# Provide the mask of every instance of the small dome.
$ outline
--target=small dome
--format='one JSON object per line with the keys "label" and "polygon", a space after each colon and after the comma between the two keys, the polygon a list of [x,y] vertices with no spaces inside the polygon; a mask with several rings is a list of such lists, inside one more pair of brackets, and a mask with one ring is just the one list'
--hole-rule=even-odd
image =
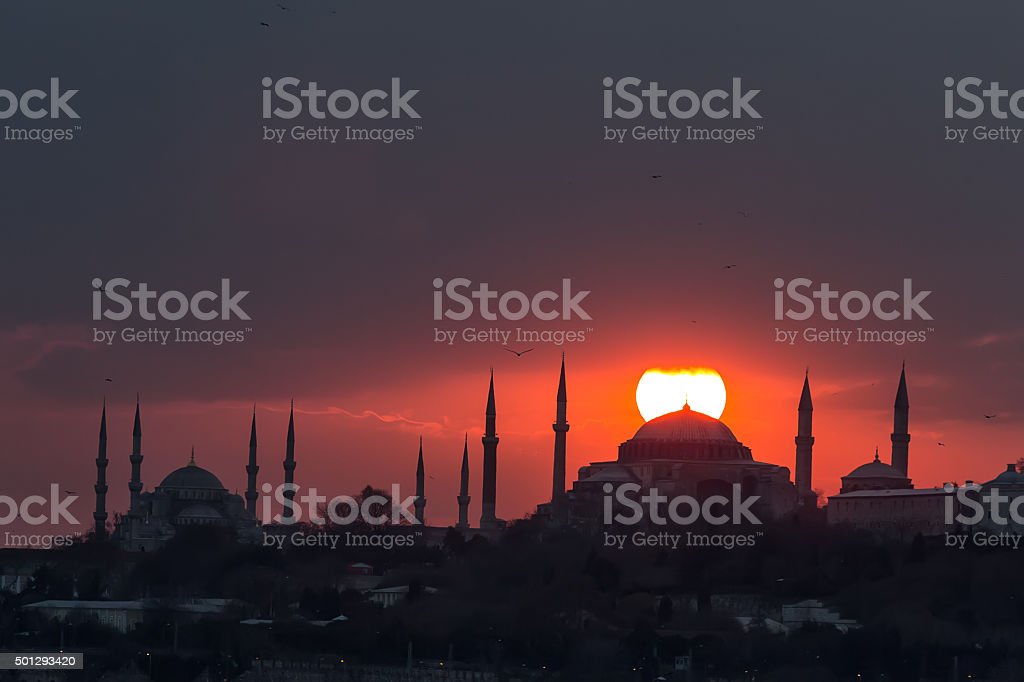
{"label": "small dome", "polygon": [[891,466],[876,459],[874,461],[860,466],[851,471],[845,478],[891,478],[904,479],[907,477],[903,473]]}
{"label": "small dome", "polygon": [[1008,464],[1007,469],[990,482],[986,484],[987,486],[1012,485],[1020,485],[1024,484],[1024,474],[1017,473],[1017,468],[1015,464]]}
{"label": "small dome", "polygon": [[687,403],[681,410],[660,416],[646,423],[637,431],[632,440],[637,441],[657,441],[681,443],[721,443],[735,445],[739,442],[729,428],[719,420],[691,409]]}
{"label": "small dome", "polygon": [[177,469],[166,476],[158,487],[162,489],[198,489],[222,491],[226,490],[218,478],[212,473],[190,462],[187,466]]}

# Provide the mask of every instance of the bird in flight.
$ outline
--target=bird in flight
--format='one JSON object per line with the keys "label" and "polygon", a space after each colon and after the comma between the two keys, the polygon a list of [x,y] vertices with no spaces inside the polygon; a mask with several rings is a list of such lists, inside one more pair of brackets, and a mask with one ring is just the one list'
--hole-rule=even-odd
{"label": "bird in flight", "polygon": [[292,11],[292,8],[282,5],[284,4],[276,3],[276,7],[283,11]]}
{"label": "bird in flight", "polygon": [[658,179],[662,178],[662,175],[651,175],[650,177],[653,179]]}
{"label": "bird in flight", "polygon": [[521,352],[516,351],[509,348],[505,348],[505,350],[514,354],[518,357],[522,357],[525,353],[532,352],[533,348],[528,349]]}
{"label": "bird in flight", "polygon": [[266,22],[262,22],[261,20],[260,25],[267,28],[271,27],[270,26],[270,24]]}
{"label": "bird in flight", "polygon": [[986,414],[985,416],[984,414],[985,419],[992,419],[997,417],[999,415],[994,414],[990,415]]}
{"label": "bird in flight", "polygon": [[937,442],[938,446],[943,446],[944,448],[945,444],[941,442]]}
{"label": "bird in flight", "polygon": [[723,266],[722,270],[723,269],[731,269],[737,267],[737,264],[730,264]]}
{"label": "bird in flight", "polygon": [[105,382],[113,383],[113,379],[111,378],[105,378]]}

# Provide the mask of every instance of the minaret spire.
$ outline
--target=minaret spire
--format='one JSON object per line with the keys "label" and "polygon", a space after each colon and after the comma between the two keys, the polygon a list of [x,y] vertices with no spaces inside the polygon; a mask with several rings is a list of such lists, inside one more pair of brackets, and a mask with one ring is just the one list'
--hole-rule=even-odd
{"label": "minaret spire", "polygon": [[562,357],[559,382],[556,397],[556,417],[552,427],[555,434],[553,465],[552,490],[551,504],[555,507],[563,506],[565,495],[566,441],[566,435],[569,429],[569,425],[567,421],[567,400],[564,352]]}
{"label": "minaret spire", "polygon": [[134,420],[132,453],[129,458],[131,466],[131,476],[129,484],[130,498],[129,512],[139,512],[139,497],[143,488],[141,477],[141,466],[143,459],[141,447],[142,439],[142,433],[140,409],[140,397],[137,393],[137,400]]}
{"label": "minaret spire", "polygon": [[285,523],[291,523],[294,518],[294,511],[292,505],[296,490],[294,484],[294,472],[296,465],[294,455],[295,439],[294,416],[294,398],[290,407],[289,422],[286,443],[286,456],[283,464],[285,488],[283,495],[287,501],[282,512],[282,518]]}
{"label": "minaret spire", "polygon": [[494,528],[500,525],[496,516],[496,481],[497,447],[499,440],[496,433],[496,411],[494,391],[494,376],[492,367],[485,416],[485,432],[482,441],[484,447],[483,466],[483,479],[481,528]]}
{"label": "minaret spire", "polygon": [[457,499],[459,510],[459,519],[457,525],[458,528],[465,529],[469,528],[468,513],[468,507],[470,502],[469,487],[469,469],[468,446],[468,432],[465,437],[463,455],[460,476],[460,484],[459,493]]}
{"label": "minaret spire", "polygon": [[892,448],[891,465],[909,478],[909,443],[911,438],[909,431],[909,400],[904,362],[901,372],[900,379],[894,404],[894,427],[891,436]]}
{"label": "minaret spire", "polygon": [[425,491],[425,472],[423,454],[423,439],[420,435],[419,444],[419,450],[416,474],[416,499],[414,503],[415,517],[421,525],[425,525],[425,508],[426,504]]}
{"label": "minaret spire", "polygon": [[106,470],[108,465],[107,452],[106,403],[104,397],[99,434],[98,453],[96,458],[97,478],[94,488],[96,496],[96,502],[94,514],[95,530],[94,536],[98,540],[103,540],[107,538],[106,527],[107,516],[105,499],[108,488],[106,481]]}
{"label": "minaret spire", "polygon": [[798,407],[798,433],[795,439],[796,449],[795,483],[800,501],[804,500],[812,496],[812,452],[814,441],[812,433],[812,422],[813,406],[809,381],[809,370],[806,370],[802,391]]}
{"label": "minaret spire", "polygon": [[247,513],[251,519],[256,519],[256,506],[258,497],[258,493],[256,487],[259,468],[257,461],[257,441],[256,408],[255,403],[253,408],[249,446],[249,456],[248,463],[246,467],[247,479],[247,487],[245,495]]}

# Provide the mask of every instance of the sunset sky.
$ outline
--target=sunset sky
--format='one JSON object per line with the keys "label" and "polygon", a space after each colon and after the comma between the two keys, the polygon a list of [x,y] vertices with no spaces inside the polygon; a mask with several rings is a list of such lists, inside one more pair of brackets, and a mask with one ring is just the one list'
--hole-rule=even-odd
{"label": "sunset sky", "polygon": [[[57,76],[75,95],[81,129],[73,143],[22,145],[0,141],[4,253],[0,315],[0,419],[5,467],[0,494],[39,494],[53,481],[83,496],[72,509],[90,516],[100,402],[108,400],[110,510],[125,511],[134,395],[142,394],[146,489],[188,460],[190,450],[231,489],[244,490],[250,410],[258,405],[260,482],[280,482],[289,399],[296,399],[296,481],[331,495],[398,483],[412,491],[418,437],[424,436],[429,524],[454,523],[463,435],[470,433],[472,521],[479,519],[482,427],[489,369],[494,369],[498,416],[498,515],[512,520],[549,496],[559,355],[565,351],[568,382],[568,481],[587,462],[614,459],[617,447],[643,423],[634,401],[636,381],[650,367],[707,366],[721,372],[729,395],[722,419],[759,460],[793,467],[796,408],[807,367],[815,404],[814,486],[832,495],[844,475],[879,449],[886,461],[900,364],[906,361],[911,407],[910,477],[919,488],[953,480],[989,480],[1024,453],[1024,314],[1018,145],[944,143],[943,77],[975,75],[1024,89],[1019,36],[1007,23],[989,24],[981,10],[959,20],[957,36],[926,30],[929,19],[897,6],[885,17],[806,2],[805,23],[778,18],[770,9],[703,9],[701,22],[674,6],[649,16],[599,1],[585,17],[552,6],[544,23],[520,7],[441,12],[423,3],[396,15],[382,7],[343,8],[324,2],[285,13],[270,3],[214,3],[200,17],[165,5],[125,15],[135,30],[108,21],[130,4],[116,2],[49,15],[40,3],[13,4],[4,11],[39,29],[19,31],[0,21],[0,61],[19,64],[0,87],[24,91]],[[734,76],[759,90],[759,139],[731,145],[602,142],[602,77],[636,76],[698,91],[727,86]],[[269,74],[365,91],[397,77],[417,94],[417,140],[391,144],[261,143],[260,80]],[[252,321],[210,324],[211,329],[251,328],[244,343],[215,346],[94,344],[91,329],[174,325],[91,321],[92,278],[124,277],[159,290],[217,289],[223,277],[250,293],[243,302]],[[511,344],[536,349],[518,358],[497,343],[435,344],[434,328],[514,328],[518,322],[434,322],[432,280],[464,277],[502,291],[559,289],[564,277],[583,291],[590,321],[520,323],[535,329],[587,330],[584,342]],[[907,344],[776,344],[774,328],[855,328],[857,323],[773,320],[773,280],[805,277],[841,290],[898,290],[909,277],[934,320],[862,325],[891,330],[928,330],[926,342]],[[633,41],[611,36],[624,19],[633,24]],[[929,4],[933,19],[960,6]],[[916,31],[914,52],[905,50],[906,33]],[[712,20],[730,28],[708,32]]]}

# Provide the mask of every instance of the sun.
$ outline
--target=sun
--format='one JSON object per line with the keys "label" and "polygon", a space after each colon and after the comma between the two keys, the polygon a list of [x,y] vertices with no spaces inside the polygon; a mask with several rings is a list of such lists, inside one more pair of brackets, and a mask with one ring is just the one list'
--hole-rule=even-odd
{"label": "sun", "polygon": [[692,410],[718,419],[723,412],[726,402],[726,391],[724,382],[720,374],[714,369],[702,367],[690,367],[688,368],[668,369],[654,368],[646,370],[638,383],[636,391],[636,402],[640,413],[646,422],[665,414],[680,410],[687,402]]}

